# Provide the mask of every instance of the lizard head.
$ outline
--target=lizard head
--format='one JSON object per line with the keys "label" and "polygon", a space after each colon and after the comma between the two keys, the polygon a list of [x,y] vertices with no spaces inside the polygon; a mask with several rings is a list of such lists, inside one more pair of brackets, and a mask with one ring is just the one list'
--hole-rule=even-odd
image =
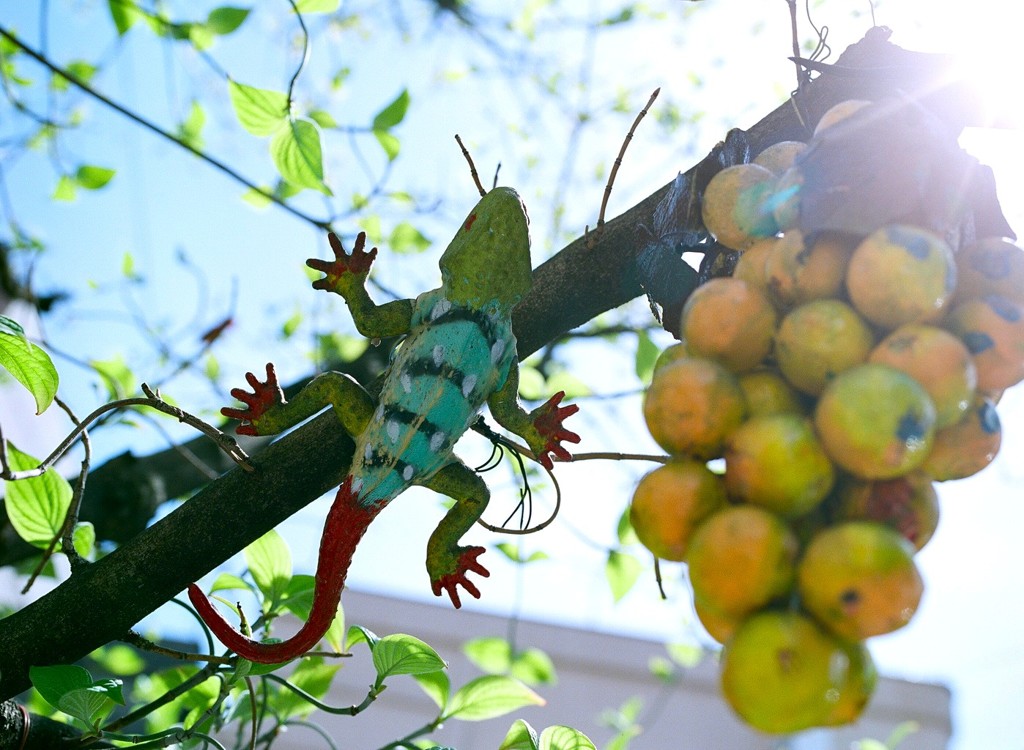
{"label": "lizard head", "polygon": [[498,187],[485,194],[464,221],[439,261],[443,286],[448,299],[478,308],[494,304],[507,311],[516,305],[531,287],[532,269],[530,254],[529,220],[525,206],[517,192],[509,187]]}

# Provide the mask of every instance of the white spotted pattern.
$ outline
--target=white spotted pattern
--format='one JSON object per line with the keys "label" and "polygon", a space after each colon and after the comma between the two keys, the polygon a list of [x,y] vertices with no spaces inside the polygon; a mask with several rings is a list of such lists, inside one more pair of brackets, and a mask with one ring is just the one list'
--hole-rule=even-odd
{"label": "white spotted pattern", "polygon": [[415,470],[413,466],[410,464],[404,468],[403,473],[403,478],[407,481],[411,480],[414,474]]}
{"label": "white spotted pattern", "polygon": [[438,344],[434,346],[432,353],[433,362],[436,366],[440,366],[444,360],[445,350],[443,345]]}
{"label": "white spotted pattern", "polygon": [[446,435],[443,431],[438,431],[433,434],[430,439],[429,446],[430,450],[435,453],[438,452],[445,442]]}
{"label": "white spotted pattern", "polygon": [[364,460],[369,461],[372,459],[373,449],[371,445],[367,444],[364,451]]}
{"label": "white spotted pattern", "polygon": [[473,390],[477,382],[477,377],[473,374],[469,374],[464,377],[461,390],[464,397],[468,397]]}
{"label": "white spotted pattern", "polygon": [[397,443],[399,438],[400,426],[398,422],[394,420],[389,420],[386,425],[386,433],[393,443]]}
{"label": "white spotted pattern", "polygon": [[440,317],[449,311],[452,305],[451,301],[444,299],[440,299],[435,305],[431,312],[430,317],[432,321]]}
{"label": "white spotted pattern", "polygon": [[400,381],[403,391],[407,394],[411,392],[412,388],[412,378],[408,373],[404,372],[400,376]]}
{"label": "white spotted pattern", "polygon": [[491,349],[491,360],[492,364],[496,364],[501,358],[504,352],[506,344],[505,340],[499,338],[493,345]]}

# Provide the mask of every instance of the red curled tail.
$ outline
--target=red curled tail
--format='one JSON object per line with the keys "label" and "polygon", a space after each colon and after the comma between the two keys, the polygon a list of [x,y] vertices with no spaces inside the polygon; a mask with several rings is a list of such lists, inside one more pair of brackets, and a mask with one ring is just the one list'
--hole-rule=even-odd
{"label": "red curled tail", "polygon": [[351,487],[352,479],[350,474],[341,485],[326,520],[320,546],[310,617],[297,633],[285,641],[274,643],[262,643],[247,637],[233,628],[229,622],[219,613],[198,586],[190,584],[187,591],[190,599],[204,621],[223,644],[240,656],[254,662],[270,664],[289,661],[302,655],[317,645],[331,624],[336,614],[346,576],[355,550],[365,531],[382,506],[362,507]]}

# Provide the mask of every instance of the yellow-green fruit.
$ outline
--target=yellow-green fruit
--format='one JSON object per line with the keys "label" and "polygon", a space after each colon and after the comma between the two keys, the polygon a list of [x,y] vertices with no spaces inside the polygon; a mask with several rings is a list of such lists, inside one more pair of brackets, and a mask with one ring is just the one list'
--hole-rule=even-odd
{"label": "yellow-green fruit", "polygon": [[766,258],[765,275],[770,295],[775,303],[781,307],[790,307],[811,300],[838,296],[842,291],[847,267],[852,251],[852,242],[843,236],[834,234],[824,235],[808,245],[800,230],[789,230],[784,234],[775,248]]}
{"label": "yellow-green fruit", "polygon": [[789,383],[774,369],[758,369],[739,375],[739,382],[747,404],[749,417],[783,413],[804,414],[806,410],[797,393]]}
{"label": "yellow-green fruit", "polygon": [[781,175],[793,166],[797,157],[807,149],[807,144],[799,141],[782,141],[771,145],[762,150],[752,162],[758,165],[765,167],[777,175]]}
{"label": "yellow-green fruit", "polygon": [[942,481],[965,478],[977,473],[989,465],[998,453],[1001,442],[1001,424],[994,404],[990,399],[978,396],[960,421],[937,432],[930,452],[921,469],[935,480]]}
{"label": "yellow-green fruit", "polygon": [[864,107],[871,103],[866,100],[851,99],[840,102],[833,106],[825,112],[819,121],[814,131],[815,136],[845,119]]}
{"label": "yellow-green fruit", "polygon": [[829,692],[827,699],[830,705],[828,716],[824,722],[826,726],[837,726],[852,723],[864,712],[877,684],[878,675],[873,659],[864,643],[842,642],[842,646],[846,659],[845,667],[846,677],[834,690]]}
{"label": "yellow-green fruit", "polygon": [[759,238],[771,236],[776,233],[777,227],[769,203],[774,191],[776,177],[769,169],[750,163],[726,167],[712,177],[705,189],[702,201],[702,216],[705,227],[722,245],[739,251],[748,247]]}
{"label": "yellow-green fruit", "polygon": [[812,395],[819,395],[830,380],[840,373],[865,361],[874,345],[873,335],[868,325],[850,306],[836,299],[821,299],[808,302],[795,308],[784,317],[776,334],[775,355],[779,367],[786,379],[802,392]]}
{"label": "yellow-green fruit", "polygon": [[725,505],[726,496],[721,477],[708,470],[704,464],[693,460],[679,459],[669,462],[642,477],[634,493],[629,512],[630,522],[640,541],[658,558],[681,562],[685,557],[692,532],[700,522]]}
{"label": "yellow-green fruit", "polygon": [[672,455],[690,455],[707,460],[721,457],[726,436],[742,422],[747,412],[742,391],[735,376],[720,364],[704,358],[684,357],[657,370],[644,397],[643,410],[646,423],[651,435],[662,448]]}
{"label": "yellow-green fruit", "polygon": [[1005,297],[1019,304],[1024,304],[1024,250],[1004,238],[985,238],[956,252],[957,278],[957,287],[955,295],[957,301],[981,298],[994,294]]}
{"label": "yellow-green fruit", "polygon": [[663,367],[675,361],[692,355],[684,343],[676,343],[665,348],[659,355],[656,360],[652,371],[652,375]]}
{"label": "yellow-green fruit", "polygon": [[866,521],[850,521],[823,529],[809,543],[798,566],[797,577],[799,594],[805,608],[833,633],[846,640],[857,641],[897,630],[908,623],[918,607],[923,591],[923,581],[913,560],[914,548],[906,539],[885,525]]}
{"label": "yellow-green fruit", "polygon": [[969,299],[955,306],[945,322],[946,327],[961,338],[971,353],[977,372],[977,386],[980,391],[1002,391],[1024,379],[1024,307],[1007,298],[996,295],[990,295],[980,299]]}
{"label": "yellow-green fruit", "polygon": [[891,528],[909,541],[919,552],[931,538],[938,526],[940,510],[936,491],[931,477],[923,471],[916,471],[895,479],[871,481],[850,479],[842,484],[836,493],[837,516],[844,520],[863,520],[881,523]]}
{"label": "yellow-green fruit", "polygon": [[835,478],[835,470],[817,437],[809,419],[797,414],[777,414],[751,418],[735,429],[727,439],[725,451],[726,466],[725,483],[731,497],[763,507],[782,515],[793,516],[804,514],[818,505],[832,488]]}
{"label": "yellow-green fruit", "polygon": [[815,410],[815,427],[827,454],[840,467],[863,479],[885,479],[903,475],[919,467],[927,457],[934,439],[936,415],[933,403],[924,388],[906,373],[886,365],[869,363],[858,366],[837,375],[822,392]]}
{"label": "yellow-green fruit", "polygon": [[898,328],[881,341],[871,353],[867,361],[888,365],[907,373],[923,386],[935,405],[937,414],[936,427],[941,428],[958,422],[973,399],[977,382],[977,371],[970,352],[958,337],[943,329],[925,324],[908,324]]}
{"label": "yellow-green fruit", "polygon": [[742,623],[725,646],[721,658],[721,677],[723,693],[732,707],[747,724],[763,732],[785,734],[824,724],[833,718],[833,710],[849,683],[849,660],[843,644],[806,617],[791,611],[768,611],[753,615]]}
{"label": "yellow-green fruit", "polygon": [[766,295],[755,286],[741,279],[728,277],[712,279],[698,287],[689,297],[682,311],[681,330],[688,349],[696,355],[716,360],[735,373],[749,370],[761,363],[771,350],[776,322],[776,313]]}
{"label": "yellow-green fruit", "polygon": [[695,531],[690,541],[686,560],[694,597],[715,612],[737,620],[789,592],[793,586],[798,543],[794,534],[777,515],[753,506],[741,505],[722,509],[706,519]]}
{"label": "yellow-green fruit", "polygon": [[907,225],[892,225],[875,231],[862,241],[854,251],[847,269],[846,286],[854,307],[868,320],[889,330],[907,323],[926,322],[938,319],[956,287],[956,268],[952,250],[942,238],[924,229]]}

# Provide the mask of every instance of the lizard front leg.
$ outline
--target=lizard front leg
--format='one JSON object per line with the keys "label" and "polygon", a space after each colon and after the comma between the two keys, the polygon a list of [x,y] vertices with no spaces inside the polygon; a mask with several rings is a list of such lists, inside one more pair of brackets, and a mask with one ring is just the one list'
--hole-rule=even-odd
{"label": "lizard front leg", "polygon": [[432,533],[428,541],[426,563],[433,591],[437,597],[446,592],[457,609],[461,604],[458,587],[462,586],[473,598],[479,598],[480,592],[474,583],[467,578],[469,571],[488,578],[490,572],[476,559],[486,550],[479,546],[460,546],[459,541],[481,516],[489,500],[489,491],[484,481],[463,463],[455,459],[440,470],[424,485],[430,489],[454,499],[455,503]]}
{"label": "lizard front leg", "polygon": [[579,443],[580,435],[564,428],[563,421],[580,409],[577,405],[559,406],[565,392],[559,392],[531,412],[525,411],[518,401],[518,364],[513,361],[507,378],[503,386],[488,399],[488,405],[493,416],[498,423],[525,440],[538,461],[549,470],[554,466],[550,454],[562,460],[570,460],[571,454],[560,442]]}
{"label": "lizard front leg", "polygon": [[348,253],[337,236],[331,233],[327,236],[336,260],[307,259],[306,266],[324,273],[325,277],[313,282],[313,288],[336,293],[344,298],[350,310],[357,330],[368,338],[383,338],[408,332],[412,320],[413,301],[407,299],[395,300],[378,306],[374,303],[365,289],[365,283],[378,248],[365,252],[366,234],[362,231],[357,237],[352,253]]}

